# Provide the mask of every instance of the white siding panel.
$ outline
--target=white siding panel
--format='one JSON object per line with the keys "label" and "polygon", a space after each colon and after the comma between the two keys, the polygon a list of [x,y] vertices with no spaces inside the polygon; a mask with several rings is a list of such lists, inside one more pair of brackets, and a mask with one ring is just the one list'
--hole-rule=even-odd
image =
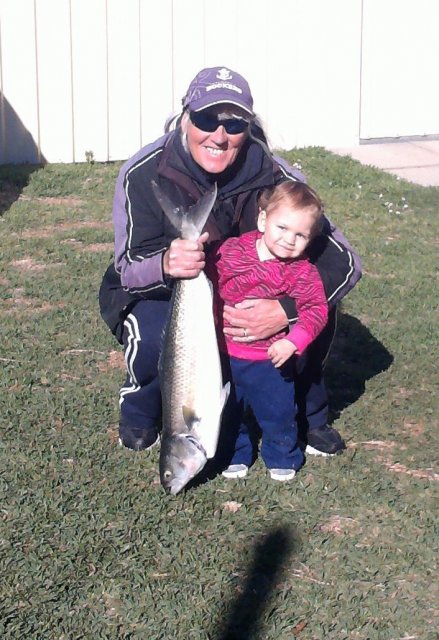
{"label": "white siding panel", "polygon": [[439,84],[437,80],[437,65],[439,58],[439,3],[435,0],[418,0],[414,3],[397,0],[364,0],[361,124],[361,138],[390,137],[439,134]]}
{"label": "white siding panel", "polygon": [[[270,16],[273,12],[273,8],[268,0],[244,0],[238,3],[238,12],[237,19],[239,27],[237,42],[237,58],[235,67],[249,82],[254,101],[254,109],[260,118],[270,136],[270,129],[268,125],[267,116],[270,100],[268,86],[269,78],[273,71],[270,65],[270,57],[269,50],[272,45],[268,40],[267,34]],[[279,11],[276,7],[276,16]],[[244,30],[241,25],[246,25]],[[283,21],[286,15],[282,15]]]}
{"label": "white siding panel", "polygon": [[164,123],[168,115],[174,111],[172,23],[172,0],[161,0],[161,2],[141,2],[140,9],[140,40],[141,62],[140,70],[141,90],[141,134],[142,144],[147,144],[160,136],[163,132]]}
{"label": "white siding panel", "polygon": [[[174,0],[173,5],[173,73],[174,83],[173,110],[181,110],[181,100],[185,93],[190,82],[197,72],[207,66],[205,30],[205,0],[192,0],[188,1]],[[221,32],[217,37],[222,38]],[[221,28],[224,29],[224,20]]]}
{"label": "white siding panel", "polygon": [[69,0],[59,0],[55,3],[50,0],[39,0],[36,4],[36,32],[38,56],[38,76],[40,132],[41,148],[47,162],[72,162],[74,159],[73,150],[71,65],[70,50],[70,27]]}
{"label": "white siding panel", "polygon": [[[284,147],[308,145],[321,145],[334,146],[337,140],[343,140],[346,146],[358,142],[358,117],[360,98],[361,20],[361,0],[334,0],[330,2],[323,0],[310,0],[306,3],[301,3],[291,27],[291,41],[295,49],[292,64],[297,68],[290,76],[294,91],[293,99],[295,104],[294,115],[297,120],[294,127],[286,127]],[[289,55],[287,46],[283,55]]]}
{"label": "white siding panel", "polygon": [[109,160],[125,158],[136,152],[141,145],[140,74],[139,8],[139,0],[109,0],[108,5],[108,66],[109,88],[108,98],[109,126]]}
{"label": "white siding panel", "polygon": [[36,65],[35,29],[33,0],[2,0],[0,17],[1,41],[2,88],[3,97],[1,104],[2,110],[1,123],[2,129],[0,137],[0,162],[39,162],[40,158],[38,151],[39,135]]}
{"label": "white siding panel", "polygon": [[261,113],[268,134],[269,142],[272,146],[288,149],[296,146],[303,123],[300,119],[300,101],[298,94],[303,92],[301,77],[304,71],[299,68],[303,63],[300,59],[300,52],[299,39],[297,35],[297,27],[300,5],[296,0],[276,0],[276,14],[272,11],[267,15],[266,32],[266,40],[267,74],[265,106]]}
{"label": "white siding panel", "polygon": [[[243,31],[242,26],[239,21],[239,0],[223,0],[220,2],[209,2],[209,0],[205,0],[205,67],[222,66],[229,67],[237,71],[238,53],[239,39]],[[204,65],[198,64],[200,70]]]}
{"label": "white siding panel", "polygon": [[108,161],[107,66],[106,31],[106,0],[73,0],[71,7],[72,55],[73,100],[74,108],[74,141],[75,161],[83,163],[86,159],[86,153],[91,152],[97,161]]}

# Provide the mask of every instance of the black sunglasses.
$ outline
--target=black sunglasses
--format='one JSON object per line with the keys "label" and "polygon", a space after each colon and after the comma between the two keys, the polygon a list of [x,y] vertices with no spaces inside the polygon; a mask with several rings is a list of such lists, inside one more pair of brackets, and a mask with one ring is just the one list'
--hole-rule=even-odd
{"label": "black sunglasses", "polygon": [[242,133],[248,128],[249,122],[243,118],[233,117],[223,119],[219,119],[217,115],[215,114],[204,111],[196,112],[191,110],[189,117],[194,126],[203,131],[208,132],[212,132],[217,131],[218,127],[223,126],[228,134],[232,135]]}

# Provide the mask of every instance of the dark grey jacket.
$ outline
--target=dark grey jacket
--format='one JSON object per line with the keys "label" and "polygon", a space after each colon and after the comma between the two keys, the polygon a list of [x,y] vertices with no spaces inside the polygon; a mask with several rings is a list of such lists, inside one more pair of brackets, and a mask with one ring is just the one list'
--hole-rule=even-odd
{"label": "dark grey jacket", "polygon": [[[232,168],[219,176],[213,176],[203,171],[183,148],[181,142],[181,131],[177,129],[143,148],[122,166],[116,185],[113,204],[113,220],[115,232],[115,259],[104,275],[99,294],[102,317],[120,342],[123,319],[139,299],[169,299],[172,291],[172,281],[164,276],[162,265],[163,256],[177,232],[170,224],[152,192],[151,181],[155,180],[175,204],[185,208],[193,204],[217,181],[218,196],[205,228],[209,233],[209,242],[256,229],[257,200],[262,190],[285,180],[305,180],[303,174],[287,165],[284,160],[267,153],[264,146],[250,138],[240,153]],[[341,234],[326,221],[325,233],[313,241],[308,249],[308,254],[319,270],[330,305],[336,304],[356,283],[361,275],[360,261]],[[294,300],[286,299],[281,302],[291,322],[296,314]]]}

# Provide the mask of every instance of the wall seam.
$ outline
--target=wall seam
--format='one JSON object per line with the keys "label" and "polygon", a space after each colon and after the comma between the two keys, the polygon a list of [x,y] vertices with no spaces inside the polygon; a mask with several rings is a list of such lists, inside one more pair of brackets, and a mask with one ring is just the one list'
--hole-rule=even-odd
{"label": "wall seam", "polygon": [[6,132],[4,96],[3,79],[3,71],[2,48],[2,30],[1,15],[0,18],[0,161],[3,162],[6,158]]}
{"label": "wall seam", "polygon": [[73,39],[72,16],[72,2],[73,1],[69,0],[69,42],[70,46],[69,50],[70,56],[70,74],[71,96],[71,126],[72,146],[72,150],[73,162],[76,162],[76,156],[75,133],[75,107],[74,84],[73,61]]}
{"label": "wall seam", "polygon": [[38,159],[38,163],[41,164],[42,162],[41,135],[40,110],[39,78],[39,69],[38,46],[38,38],[37,15],[37,0],[34,0],[33,4],[34,12],[34,34],[35,56],[35,66],[36,88],[37,127],[37,139]]}
{"label": "wall seam", "polygon": [[362,85],[363,63],[363,48],[364,10],[364,0],[361,0],[360,11],[360,46],[359,69],[359,91],[358,120],[358,144],[361,140],[362,118]]}
{"label": "wall seam", "polygon": [[138,43],[139,65],[139,139],[140,147],[144,146],[143,145],[143,138],[142,115],[143,117],[142,108],[142,49],[141,26],[141,19],[142,15],[141,8],[141,0],[138,0]]}
{"label": "wall seam", "polygon": [[108,16],[108,0],[105,0],[105,31],[106,53],[106,94],[107,92],[106,101],[106,117],[107,156],[107,161],[110,161],[110,103],[109,105],[110,96],[109,85],[110,87],[109,72],[109,39]]}

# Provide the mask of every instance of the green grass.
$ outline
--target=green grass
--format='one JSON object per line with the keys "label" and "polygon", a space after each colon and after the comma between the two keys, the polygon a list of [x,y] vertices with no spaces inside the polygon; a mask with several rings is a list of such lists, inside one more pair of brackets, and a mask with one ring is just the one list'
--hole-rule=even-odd
{"label": "green grass", "polygon": [[117,393],[124,376],[119,348],[99,317],[96,291],[112,254],[111,199],[119,164],[50,165],[45,167],[0,167],[1,325],[0,574],[0,638],[53,640],[101,639],[258,640],[367,640],[438,639],[437,540],[438,363],[437,242],[439,235],[439,189],[419,187],[317,148],[290,151],[287,158],[298,163],[324,199],[328,216],[341,228],[363,257],[364,278],[343,304],[338,336],[327,369],[334,425],[345,436],[349,449],[336,459],[310,459],[291,485],[271,483],[259,460],[245,481],[227,481],[220,476],[176,497],[166,496],[158,482],[158,451],[135,454],[116,446],[118,413]]}

